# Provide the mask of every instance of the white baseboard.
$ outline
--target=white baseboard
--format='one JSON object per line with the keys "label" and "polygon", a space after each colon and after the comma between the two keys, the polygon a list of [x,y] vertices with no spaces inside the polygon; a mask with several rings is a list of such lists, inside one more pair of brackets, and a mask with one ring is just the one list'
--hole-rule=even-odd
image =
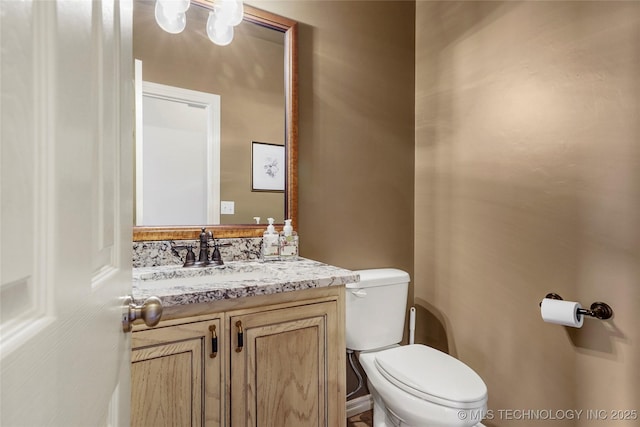
{"label": "white baseboard", "polygon": [[373,397],[369,394],[353,399],[346,401],[346,407],[347,419],[353,416],[369,410],[373,408]]}

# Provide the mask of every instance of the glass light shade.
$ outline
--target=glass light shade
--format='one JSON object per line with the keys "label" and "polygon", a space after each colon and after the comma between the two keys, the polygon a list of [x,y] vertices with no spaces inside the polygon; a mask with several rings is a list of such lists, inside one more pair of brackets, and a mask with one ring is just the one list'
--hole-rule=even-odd
{"label": "glass light shade", "polygon": [[231,26],[235,26],[241,23],[243,19],[244,13],[243,0],[215,0],[214,7],[215,13],[219,22]]}
{"label": "glass light shade", "polygon": [[235,0],[235,7],[231,18],[229,22],[230,25],[234,26],[239,25],[242,21],[244,16],[244,12],[243,1],[241,0]]}
{"label": "glass light shade", "polygon": [[234,35],[234,31],[233,26],[227,25],[226,22],[220,22],[217,16],[214,12],[210,12],[207,22],[207,34],[210,40],[215,44],[221,46],[225,46],[231,43]]}
{"label": "glass light shade", "polygon": [[187,11],[190,5],[190,0],[158,0],[156,1],[162,3],[162,7],[165,12],[170,15],[174,15],[179,13],[183,13]]}
{"label": "glass light shade", "polygon": [[168,14],[174,15],[178,13],[182,13],[186,12],[189,7],[191,0],[156,0],[160,3],[162,3],[162,9]]}
{"label": "glass light shade", "polygon": [[161,1],[157,1],[155,8],[155,19],[159,26],[165,31],[172,34],[177,34],[183,31],[186,26],[186,14],[183,12],[175,12],[171,13],[164,9],[164,5]]}

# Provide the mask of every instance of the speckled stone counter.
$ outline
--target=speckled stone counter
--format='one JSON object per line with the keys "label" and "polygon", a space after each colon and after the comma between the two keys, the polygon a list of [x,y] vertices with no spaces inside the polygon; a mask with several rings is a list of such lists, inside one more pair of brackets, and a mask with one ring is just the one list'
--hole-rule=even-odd
{"label": "speckled stone counter", "polygon": [[[172,241],[147,241],[133,242],[133,255],[132,264],[133,268],[146,267],[170,266],[183,263],[186,253],[184,250],[177,252],[171,251],[171,245]],[[260,256],[261,244],[262,238],[232,238],[228,239],[215,239],[219,242],[229,246],[224,246],[220,247],[220,251],[222,258],[225,262],[232,261],[257,261]],[[174,242],[177,245],[192,245],[197,248],[198,244],[198,240],[178,240]],[[198,256],[198,249],[194,251]]]}
{"label": "speckled stone counter", "polygon": [[140,304],[149,296],[156,296],[161,299],[164,307],[171,307],[287,292],[308,289],[343,285],[356,282],[360,279],[355,272],[308,259],[300,259],[296,261],[277,261],[271,262],[249,261],[230,261],[221,266],[198,268],[183,268],[179,265],[133,268],[133,297],[136,303]]}

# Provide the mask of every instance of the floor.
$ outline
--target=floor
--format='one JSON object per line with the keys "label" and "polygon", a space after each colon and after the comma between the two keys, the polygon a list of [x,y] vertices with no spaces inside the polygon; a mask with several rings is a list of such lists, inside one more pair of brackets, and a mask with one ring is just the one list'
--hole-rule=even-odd
{"label": "floor", "polygon": [[370,410],[365,412],[355,415],[347,420],[347,427],[373,427],[373,414],[372,410]]}

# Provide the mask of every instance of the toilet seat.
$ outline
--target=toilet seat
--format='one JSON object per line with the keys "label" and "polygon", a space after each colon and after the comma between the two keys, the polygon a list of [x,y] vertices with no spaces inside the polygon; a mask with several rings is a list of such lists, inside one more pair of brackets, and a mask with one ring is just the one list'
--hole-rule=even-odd
{"label": "toilet seat", "polygon": [[383,377],[397,387],[414,396],[427,401],[452,408],[463,409],[477,408],[485,404],[487,400],[487,388],[481,378],[468,366],[447,354],[427,346],[416,344],[392,348],[376,353],[374,363],[377,369]]}

